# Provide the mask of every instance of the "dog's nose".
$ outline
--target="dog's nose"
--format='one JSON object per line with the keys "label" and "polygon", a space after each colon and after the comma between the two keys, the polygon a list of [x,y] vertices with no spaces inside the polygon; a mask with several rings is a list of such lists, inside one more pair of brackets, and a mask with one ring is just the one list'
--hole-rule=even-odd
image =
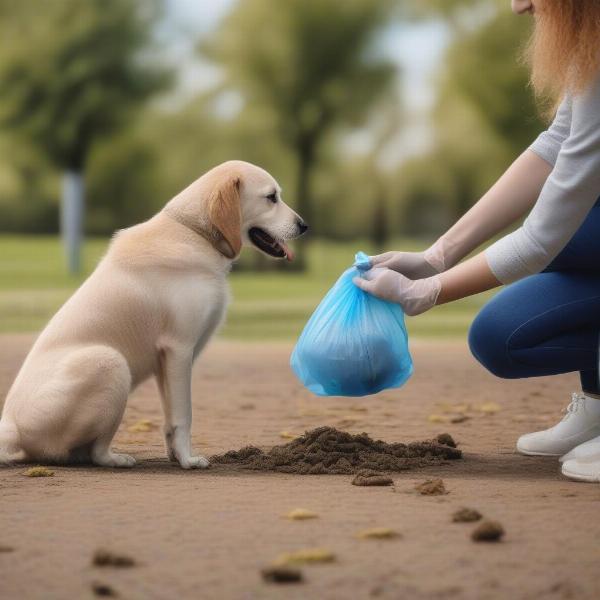
{"label": "dog's nose", "polygon": [[296,223],[299,231],[299,235],[301,235],[305,233],[309,228],[309,227],[303,220],[299,219]]}

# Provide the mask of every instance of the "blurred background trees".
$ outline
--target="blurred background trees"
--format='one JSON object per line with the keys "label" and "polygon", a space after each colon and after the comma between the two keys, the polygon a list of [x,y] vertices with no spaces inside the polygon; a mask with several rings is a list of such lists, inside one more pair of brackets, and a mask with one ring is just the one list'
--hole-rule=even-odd
{"label": "blurred background trees", "polygon": [[[270,171],[283,183],[285,199],[312,223],[313,239],[342,240],[367,239],[382,248],[395,236],[432,239],[469,207],[543,127],[527,83],[527,70],[517,60],[529,29],[529,19],[511,16],[507,0],[230,0],[223,18],[207,30],[167,30],[165,17],[179,0],[152,1],[134,0],[56,0],[0,0],[0,232],[51,233],[58,231],[61,172],[84,173],[88,202],[84,230],[91,235],[106,235],[150,216],[183,187],[218,162],[232,158],[254,161]],[[415,116],[408,100],[411,80],[389,52],[400,37],[425,23],[435,23],[446,39],[439,63],[429,75],[434,101]],[[184,59],[194,85],[182,85],[183,62],[168,49],[176,46],[185,34],[194,50]],[[205,70],[194,71],[194,61],[217,74],[203,80]],[[425,120],[424,129],[414,129],[416,119]]]}

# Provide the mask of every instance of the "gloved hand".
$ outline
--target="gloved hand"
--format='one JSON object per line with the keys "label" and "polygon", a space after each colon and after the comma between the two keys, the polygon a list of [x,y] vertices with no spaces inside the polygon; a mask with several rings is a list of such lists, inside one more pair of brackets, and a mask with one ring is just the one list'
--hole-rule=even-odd
{"label": "gloved hand", "polygon": [[385,267],[402,274],[413,280],[421,279],[435,275],[444,271],[444,266],[443,245],[439,242],[437,242],[427,250],[423,252],[409,252],[393,251],[369,257],[372,267]]}
{"label": "gloved hand", "polygon": [[357,287],[379,298],[400,304],[407,315],[413,316],[423,313],[434,306],[441,289],[441,283],[439,274],[424,279],[412,280],[397,272],[388,268],[377,267],[366,271],[362,277],[355,277],[353,281]]}

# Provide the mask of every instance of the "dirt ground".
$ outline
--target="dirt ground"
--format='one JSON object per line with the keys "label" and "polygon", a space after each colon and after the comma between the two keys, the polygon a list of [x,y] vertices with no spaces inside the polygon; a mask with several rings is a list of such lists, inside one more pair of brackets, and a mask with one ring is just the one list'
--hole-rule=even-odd
{"label": "dirt ground", "polygon": [[[214,342],[200,359],[194,373],[194,445],[205,456],[252,444],[266,448],[283,442],[282,432],[296,434],[324,424],[390,441],[414,441],[449,431],[466,454],[463,461],[393,475],[395,487],[355,487],[349,475],[296,475],[240,471],[222,466],[205,471],[184,471],[166,461],[160,433],[161,411],[154,383],[149,381],[134,392],[114,446],[135,456],[139,462],[133,470],[110,470],[88,467],[60,467],[48,478],[25,478],[23,466],[0,469],[0,597],[4,599],[55,599],[92,598],[92,582],[106,584],[123,599],[391,598],[600,598],[600,485],[571,483],[561,477],[555,459],[523,458],[512,451],[518,434],[548,426],[555,420],[577,386],[576,375],[521,381],[499,381],[477,365],[463,342],[414,342],[415,375],[403,388],[362,399],[314,398],[297,383],[287,365],[291,344]],[[304,583],[283,585],[263,582],[259,571],[283,553],[308,548],[326,548],[335,554],[335,562],[304,566]],[[474,523],[452,523],[452,512],[466,505],[503,524],[507,534],[501,543],[474,543],[470,538]],[[4,336],[0,338],[0,399],[4,396],[32,340],[31,336]],[[130,556],[138,563],[130,568],[92,567],[93,552],[100,547]],[[434,476],[444,478],[448,495],[420,496],[413,486]],[[356,533],[374,527],[392,528],[402,535],[391,539],[360,539]],[[293,521],[281,517],[297,507],[316,512],[316,519]],[[460,423],[448,423],[455,410],[471,417]],[[127,431],[142,419],[148,419],[147,431]]]}

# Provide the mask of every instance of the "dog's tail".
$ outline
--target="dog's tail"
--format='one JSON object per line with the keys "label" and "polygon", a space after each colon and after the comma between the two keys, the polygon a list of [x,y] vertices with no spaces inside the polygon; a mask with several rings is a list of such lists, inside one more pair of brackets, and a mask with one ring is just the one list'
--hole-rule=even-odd
{"label": "dog's tail", "polygon": [[4,420],[0,420],[0,466],[5,466],[24,461],[26,458],[26,453],[20,446],[19,434],[15,425],[8,423]]}

